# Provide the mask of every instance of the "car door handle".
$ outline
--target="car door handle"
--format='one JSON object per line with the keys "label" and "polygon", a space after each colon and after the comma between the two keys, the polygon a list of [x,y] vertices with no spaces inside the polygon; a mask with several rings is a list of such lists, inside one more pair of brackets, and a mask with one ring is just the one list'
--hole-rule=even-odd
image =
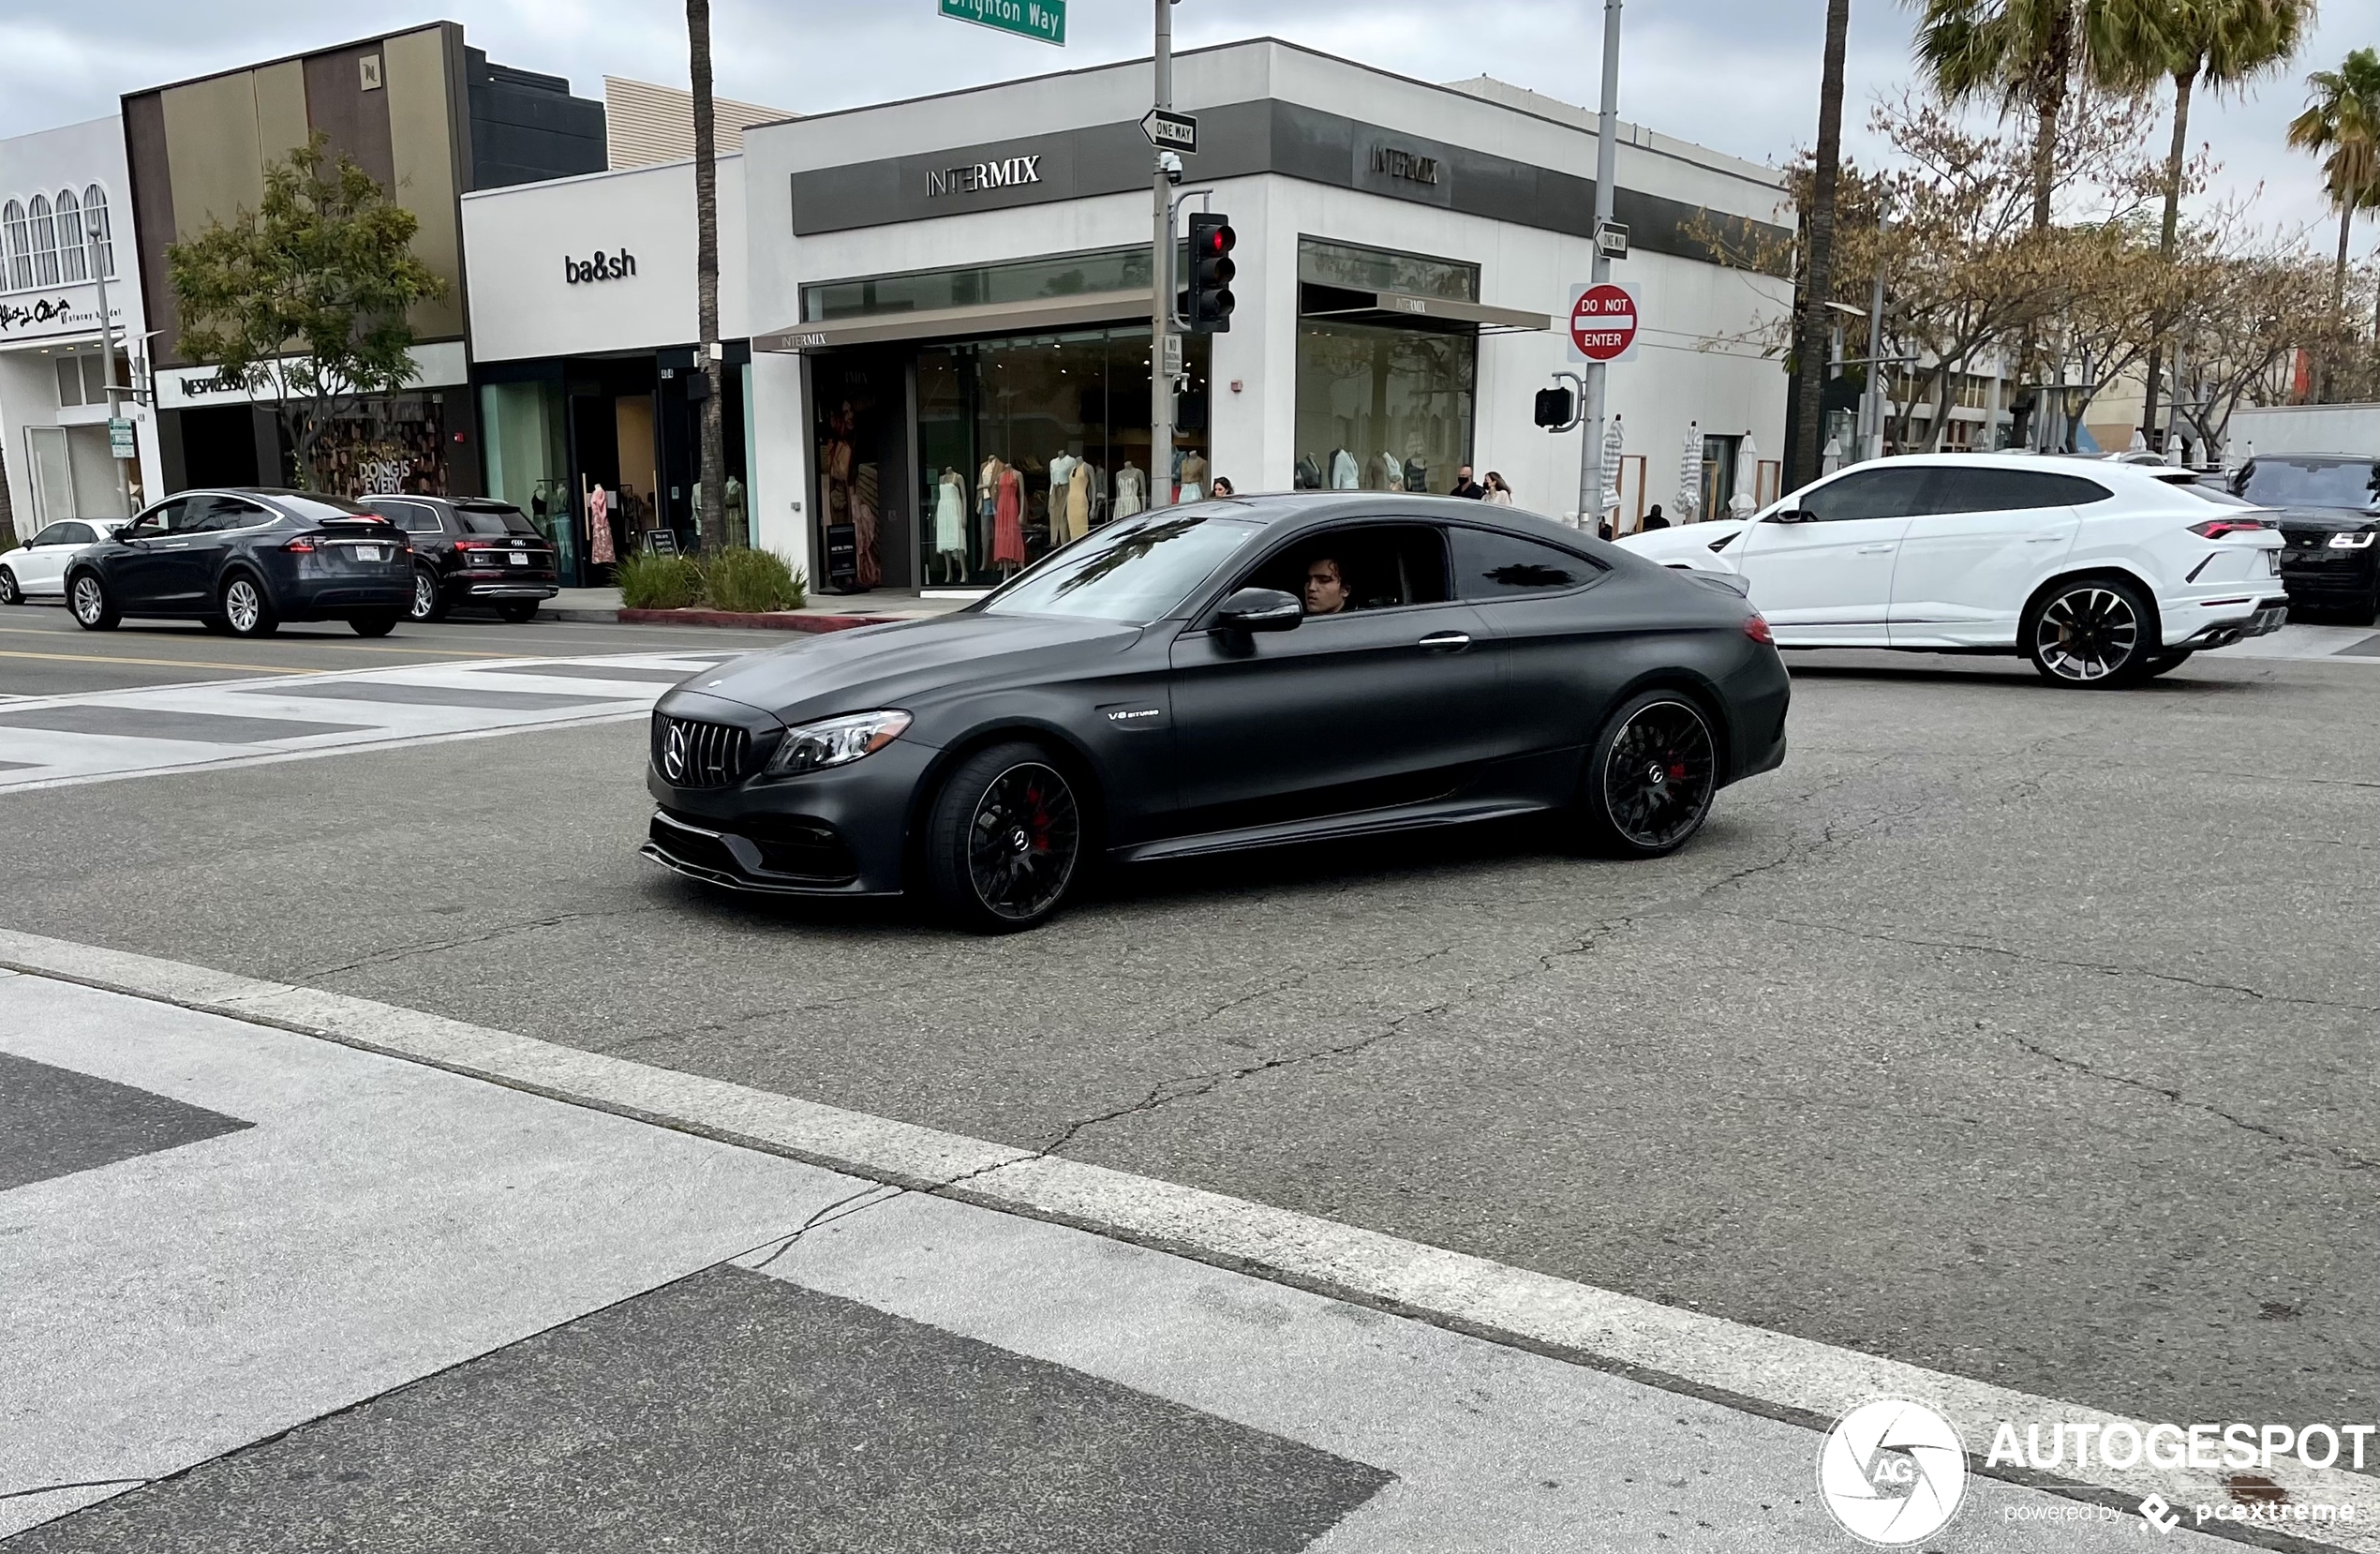
{"label": "car door handle", "polygon": [[2063,535],[2056,533],[2045,533],[2029,537],[2025,543],[2031,544],[2054,543],[2063,538]]}
{"label": "car door handle", "polygon": [[1450,652],[1458,652],[1467,649],[1472,639],[1465,633],[1449,631],[1430,634],[1420,639],[1418,646],[1426,651]]}
{"label": "car door handle", "polygon": [[1895,543],[1885,543],[1856,547],[1856,554],[1877,554],[1890,552],[1897,547]]}

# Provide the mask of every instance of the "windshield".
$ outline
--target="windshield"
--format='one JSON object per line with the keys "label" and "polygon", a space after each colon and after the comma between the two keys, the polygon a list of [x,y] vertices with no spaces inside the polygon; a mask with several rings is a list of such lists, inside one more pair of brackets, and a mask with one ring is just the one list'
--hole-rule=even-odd
{"label": "windshield", "polygon": [[454,510],[466,532],[477,535],[535,535],[537,531],[527,517],[514,506],[487,503],[475,503],[467,505],[458,504]]}
{"label": "windshield", "polygon": [[318,492],[275,493],[272,500],[291,515],[305,521],[317,523],[340,518],[362,517],[382,522],[387,522],[386,516],[344,497]]}
{"label": "windshield", "polygon": [[2366,462],[2302,461],[2261,456],[2253,463],[2243,494],[2254,502],[2275,506],[2321,506],[2363,509],[2374,502],[2375,467]]}
{"label": "windshield", "polygon": [[1142,624],[1165,618],[1237,549],[1260,530],[1260,524],[1234,516],[1176,509],[1138,520],[1116,521],[1049,557],[992,594],[981,607],[989,614],[1083,617]]}

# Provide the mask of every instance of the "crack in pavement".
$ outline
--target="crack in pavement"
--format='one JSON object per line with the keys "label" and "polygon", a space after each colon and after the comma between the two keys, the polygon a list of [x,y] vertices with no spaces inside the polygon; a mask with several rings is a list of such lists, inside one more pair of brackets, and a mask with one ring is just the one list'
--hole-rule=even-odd
{"label": "crack in pavement", "polygon": [[636,915],[665,910],[663,906],[647,905],[635,907],[564,913],[506,924],[467,936],[379,951],[348,963],[296,970],[276,979],[298,983],[450,949],[477,945],[540,929],[558,927],[572,922]]}
{"label": "crack in pavement", "polygon": [[[755,1272],[765,1270],[792,1249],[811,1231],[866,1211],[907,1193],[907,1188],[882,1183],[870,1183],[859,1190],[824,1205],[781,1241],[767,1257],[751,1268]],[[854,1203],[859,1205],[840,1214],[833,1212]],[[739,1255],[750,1256],[750,1251]]]}
{"label": "crack in pavement", "polygon": [[5,1501],[79,1489],[125,1487],[141,1487],[157,1481],[150,1478],[120,1478],[92,1481],[82,1481],[43,1485],[22,1489],[0,1491],[0,1501]]}
{"label": "crack in pavement", "polygon": [[1777,918],[1753,919],[1740,913],[1723,914],[1764,926],[1804,929],[1866,940],[1919,948],[1932,948],[1983,954],[2110,976],[2144,978],[2204,990],[2235,994],[2258,1001],[2370,1014],[2380,1013],[2380,1007],[2268,992],[2251,986],[2202,979],[2139,966],[2081,961],[1989,944],[1891,934],[1817,920]]}
{"label": "crack in pavement", "polygon": [[2157,1097],[2177,1106],[2203,1113],[2235,1128],[2269,1140],[2294,1151],[2319,1151],[2335,1157],[2352,1170],[2380,1169],[2380,1158],[2364,1156],[2343,1146],[2295,1139],[2272,1127],[2246,1119],[2209,1102],[2187,1099],[2179,1088],[2164,1086],[2105,1069],[2085,1061],[2057,1053],[2038,1042],[2012,1033],[2008,1038],[2020,1049],[2060,1067],[2110,1083]]}

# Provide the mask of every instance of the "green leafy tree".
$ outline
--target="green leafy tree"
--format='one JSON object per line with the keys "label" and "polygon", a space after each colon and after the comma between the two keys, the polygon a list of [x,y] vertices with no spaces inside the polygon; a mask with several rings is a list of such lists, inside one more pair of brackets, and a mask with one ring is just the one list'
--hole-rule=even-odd
{"label": "green leafy tree", "polygon": [[[2090,47],[2096,75],[2116,89],[2142,95],[2169,79],[2175,95],[2172,136],[2164,173],[2164,204],[2158,256],[2168,266],[2175,261],[2180,202],[2188,159],[2188,130],[2194,90],[2201,84],[2219,96],[2283,65],[2297,51],[2315,8],[2313,0],[2106,0],[2094,10],[2095,29]],[[2143,426],[2155,437],[2159,420],[2165,321],[2160,316],[2148,358]]]}
{"label": "green leafy tree", "polygon": [[2313,95],[2307,108],[2288,126],[2287,144],[2322,156],[2327,191],[2340,213],[2340,232],[2334,276],[2334,299],[2343,304],[2352,221],[2357,210],[2380,207],[2380,53],[2370,48],[2351,52],[2338,70],[2314,71],[2307,79]]}
{"label": "green leafy tree", "polygon": [[216,367],[218,381],[273,399],[285,442],[311,485],[327,484],[318,458],[334,421],[365,415],[373,399],[398,392],[418,376],[408,313],[416,305],[443,295],[447,284],[411,252],[418,219],[344,154],[329,158],[327,136],[319,134],[266,170],[261,203],[167,249],[169,273],[180,313],[179,349],[188,360]]}
{"label": "green leafy tree", "polygon": [[1952,103],[1991,101],[2005,113],[2028,107],[2033,114],[2030,226],[2036,232],[2045,232],[2051,224],[2051,197],[2056,185],[2059,127],[2072,84],[2085,62],[2090,15],[2101,0],[1912,0],[1920,13],[1915,50],[1919,65],[1942,97]]}

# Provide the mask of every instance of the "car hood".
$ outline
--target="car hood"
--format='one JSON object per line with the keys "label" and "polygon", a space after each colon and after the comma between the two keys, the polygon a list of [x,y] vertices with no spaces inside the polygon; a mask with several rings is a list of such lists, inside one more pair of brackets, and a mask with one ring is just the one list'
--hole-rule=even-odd
{"label": "car hood", "polygon": [[1093,655],[1116,652],[1138,638],[1143,628],[1127,622],[1059,617],[993,615],[970,610],[935,618],[819,634],[736,660],[682,682],[680,689],[757,707],[789,725],[844,713],[896,707],[989,681],[1014,682]]}

